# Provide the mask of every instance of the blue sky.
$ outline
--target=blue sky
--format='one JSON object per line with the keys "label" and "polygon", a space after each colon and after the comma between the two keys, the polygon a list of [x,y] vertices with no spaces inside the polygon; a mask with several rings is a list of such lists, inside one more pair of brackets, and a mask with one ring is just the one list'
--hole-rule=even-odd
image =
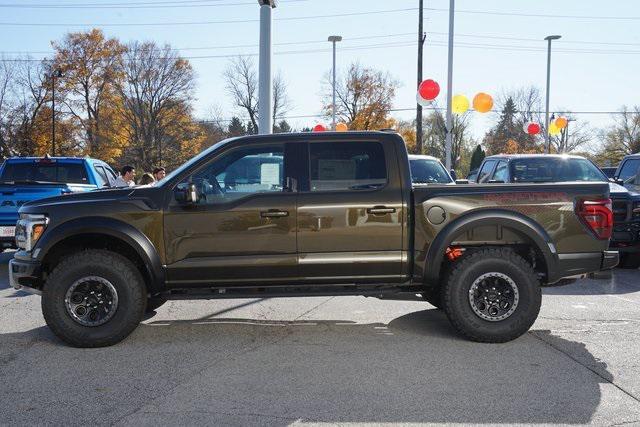
{"label": "blue sky", "polygon": [[[615,111],[624,105],[640,105],[640,5],[637,0],[617,0],[613,3],[594,0],[569,0],[560,2],[548,0],[456,0],[456,49],[454,55],[454,93],[464,93],[470,98],[479,91],[496,95],[505,90],[531,85],[544,87],[546,67],[545,35],[562,34],[562,40],[553,43],[551,108],[578,111]],[[221,75],[229,59],[220,56],[257,53],[259,6],[253,0],[218,0],[182,2],[182,7],[152,8],[61,8],[55,9],[2,7],[10,4],[71,6],[76,5],[151,4],[168,0],[89,0],[0,0],[0,51],[50,52],[50,41],[61,38],[66,32],[91,28],[92,23],[124,41],[136,39],[170,43],[175,48],[216,48],[182,50],[184,56],[217,56],[210,58],[192,58],[198,78],[196,112],[198,117],[207,118],[210,107],[217,106],[225,118],[240,112],[230,104]],[[330,44],[325,41],[328,35],[338,34],[344,37],[338,52],[339,68],[353,61],[387,71],[402,84],[395,102],[395,108],[413,108],[415,104],[417,0],[287,0],[282,0],[273,13],[274,70],[280,70],[287,82],[293,107],[290,116],[319,114],[320,110],[321,79],[331,66]],[[446,86],[447,0],[425,0],[425,29],[428,35],[425,51],[424,76]],[[496,120],[496,114],[475,114],[471,119],[477,137]],[[609,115],[578,115],[596,128],[612,121]],[[318,119],[303,118],[289,120],[297,127],[312,126]],[[179,23],[204,21],[237,21],[232,23],[189,25]],[[395,117],[410,119],[414,112],[394,112]],[[161,25],[102,26],[98,24],[144,24],[165,23]],[[15,26],[7,23],[52,24],[57,25]],[[518,16],[512,14],[551,15],[555,17]],[[356,16],[351,13],[389,11]],[[296,18],[339,15],[314,19]],[[440,104],[444,105],[444,93],[440,93]]]}

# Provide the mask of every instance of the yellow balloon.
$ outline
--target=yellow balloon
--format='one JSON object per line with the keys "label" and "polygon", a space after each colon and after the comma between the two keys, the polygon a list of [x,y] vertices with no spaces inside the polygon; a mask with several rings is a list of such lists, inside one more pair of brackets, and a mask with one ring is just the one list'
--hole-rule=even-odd
{"label": "yellow balloon", "polygon": [[555,123],[556,122],[551,122],[549,125],[549,134],[554,136],[560,134],[561,130]]}
{"label": "yellow balloon", "polygon": [[452,109],[453,113],[458,114],[462,114],[468,110],[469,108],[469,101],[467,97],[463,95],[459,94],[453,97],[452,102]]}
{"label": "yellow balloon", "polygon": [[336,126],[335,130],[338,132],[343,132],[348,131],[348,126],[344,123],[337,123]]}
{"label": "yellow balloon", "polygon": [[567,126],[568,122],[568,120],[564,117],[559,117],[555,120],[554,124],[560,129],[564,129]]}

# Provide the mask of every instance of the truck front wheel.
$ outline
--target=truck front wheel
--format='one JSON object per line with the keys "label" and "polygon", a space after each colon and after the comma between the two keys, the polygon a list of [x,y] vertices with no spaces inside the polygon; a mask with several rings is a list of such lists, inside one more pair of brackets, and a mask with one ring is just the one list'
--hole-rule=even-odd
{"label": "truck front wheel", "polygon": [[443,304],[445,312],[453,325],[461,334],[474,341],[497,343],[513,340],[528,331],[538,316],[541,303],[541,291],[538,278],[530,265],[524,259],[508,248],[489,248],[471,252],[462,258],[454,265],[443,290]]}
{"label": "truck front wheel", "polygon": [[113,345],[124,339],[135,329],[142,319],[147,301],[146,289],[140,273],[132,263],[121,255],[105,250],[92,250],[77,252],[65,258],[56,266],[48,277],[43,289],[42,302],[43,315],[48,326],[63,341],[75,347],[99,347]]}

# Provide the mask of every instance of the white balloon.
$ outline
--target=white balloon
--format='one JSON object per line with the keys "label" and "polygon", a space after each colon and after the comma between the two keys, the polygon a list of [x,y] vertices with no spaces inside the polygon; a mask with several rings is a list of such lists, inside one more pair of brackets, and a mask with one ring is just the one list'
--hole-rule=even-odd
{"label": "white balloon", "polygon": [[431,100],[427,100],[421,97],[420,93],[418,92],[416,92],[416,100],[418,104],[424,107],[430,106],[432,103],[432,101]]}

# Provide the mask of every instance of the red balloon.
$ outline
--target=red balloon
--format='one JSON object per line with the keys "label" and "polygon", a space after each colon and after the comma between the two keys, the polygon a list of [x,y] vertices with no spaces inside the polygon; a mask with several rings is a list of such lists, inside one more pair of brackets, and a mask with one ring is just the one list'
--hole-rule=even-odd
{"label": "red balloon", "polygon": [[541,129],[540,125],[537,123],[532,122],[528,124],[526,130],[529,135],[536,135],[540,133]]}
{"label": "red balloon", "polygon": [[313,128],[313,132],[322,132],[326,131],[326,127],[322,124],[318,124]]}
{"label": "red balloon", "polygon": [[438,83],[431,79],[427,79],[420,83],[418,90],[421,97],[426,100],[432,100],[436,98],[440,92],[440,88]]}

